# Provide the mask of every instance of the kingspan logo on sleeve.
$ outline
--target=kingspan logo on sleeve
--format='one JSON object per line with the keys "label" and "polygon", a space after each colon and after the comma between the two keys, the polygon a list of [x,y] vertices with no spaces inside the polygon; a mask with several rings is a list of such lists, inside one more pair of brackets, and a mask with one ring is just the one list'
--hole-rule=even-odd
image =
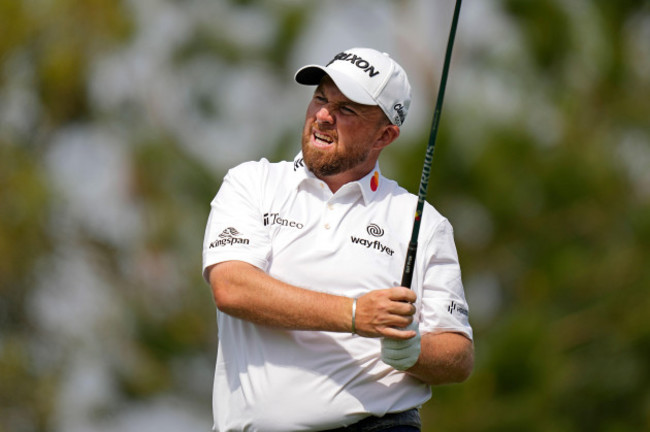
{"label": "kingspan logo on sleeve", "polygon": [[[393,257],[394,251],[393,250],[378,240],[369,239],[351,236],[351,242],[369,249],[375,250]],[[370,223],[366,229],[368,234],[374,237],[382,237],[384,234],[384,230],[376,224]]]}
{"label": "kingspan logo on sleeve", "polygon": [[213,248],[233,245],[236,244],[243,244],[248,245],[250,242],[250,240],[245,238],[240,238],[241,234],[236,229],[232,227],[228,227],[220,234],[218,239],[209,244],[209,248]]}

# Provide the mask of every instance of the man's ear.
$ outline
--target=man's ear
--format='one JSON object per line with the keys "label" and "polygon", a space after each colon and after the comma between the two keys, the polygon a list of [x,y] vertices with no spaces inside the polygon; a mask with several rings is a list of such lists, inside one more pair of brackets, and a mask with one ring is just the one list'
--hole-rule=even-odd
{"label": "man's ear", "polygon": [[400,133],[400,128],[393,124],[389,124],[382,127],[379,137],[375,143],[374,147],[376,150],[380,150],[384,148],[394,141],[399,137]]}

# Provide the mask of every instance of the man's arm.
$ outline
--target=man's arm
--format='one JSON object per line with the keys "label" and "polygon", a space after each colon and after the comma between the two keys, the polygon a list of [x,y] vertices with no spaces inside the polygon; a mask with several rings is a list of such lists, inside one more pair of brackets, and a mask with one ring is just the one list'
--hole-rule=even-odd
{"label": "man's arm", "polygon": [[474,349],[472,341],[462,334],[449,332],[447,333],[431,333],[423,334],[421,340],[421,349],[419,357],[415,365],[408,369],[407,373],[431,385],[458,383],[466,380],[472,372],[474,363]]}
{"label": "man's arm", "polygon": [[[343,332],[351,332],[353,299],[347,297],[323,293],[297,287],[277,280],[256,267],[242,261],[228,261],[214,265],[207,269],[214,298],[218,309],[232,316],[259,324],[274,327],[297,330],[313,330]],[[396,339],[406,339],[414,336],[415,332],[408,330],[399,330],[411,323],[415,308],[411,303],[417,298],[411,290],[401,287],[391,288],[374,290],[360,297],[357,301],[355,325],[357,334],[368,337],[388,337]]]}
{"label": "man's arm", "polygon": [[[210,283],[218,310],[230,315],[259,324],[273,327],[297,330],[313,330],[343,332],[350,332],[352,319],[352,298],[312,291],[281,282],[254,266],[240,261],[228,261],[208,267]],[[408,369],[407,373],[431,385],[461,382],[468,378],[473,368],[473,343],[464,335],[457,333],[429,333],[422,335],[420,355],[415,365]],[[411,303],[415,301],[415,295],[412,290],[402,287],[373,290],[360,297],[357,302],[356,321],[357,334],[367,337],[385,337],[404,340],[415,336],[415,332],[400,329],[410,325],[415,309]]]}

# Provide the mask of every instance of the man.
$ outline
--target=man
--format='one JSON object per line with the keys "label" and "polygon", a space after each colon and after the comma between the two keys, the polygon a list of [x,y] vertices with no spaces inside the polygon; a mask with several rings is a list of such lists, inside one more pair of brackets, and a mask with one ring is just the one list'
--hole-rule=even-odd
{"label": "man", "polygon": [[368,48],[354,48],[339,54],[326,66],[311,65],[301,68],[294,77],[299,84],[317,86],[308,106],[302,138],[302,152],[291,162],[248,162],[230,170],[212,204],[203,246],[203,275],[210,284],[218,310],[219,342],[213,395],[214,431],[418,431],[420,427],[418,408],[431,397],[430,385],[465,381],[473,367],[473,343],[451,224],[428,203],[424,209],[412,289],[399,286],[417,198],[381,175],[377,161],[381,151],[398,137],[410,104],[410,87],[404,70],[387,55]]}

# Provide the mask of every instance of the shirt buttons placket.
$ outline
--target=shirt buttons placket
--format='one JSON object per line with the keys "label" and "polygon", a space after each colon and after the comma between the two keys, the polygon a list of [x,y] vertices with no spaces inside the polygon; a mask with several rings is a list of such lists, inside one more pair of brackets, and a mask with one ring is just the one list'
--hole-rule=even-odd
{"label": "shirt buttons placket", "polygon": [[323,227],[327,230],[331,229],[331,225],[329,222],[331,211],[335,209],[332,203],[327,203],[326,205],[325,218],[324,216],[325,223],[324,221]]}

